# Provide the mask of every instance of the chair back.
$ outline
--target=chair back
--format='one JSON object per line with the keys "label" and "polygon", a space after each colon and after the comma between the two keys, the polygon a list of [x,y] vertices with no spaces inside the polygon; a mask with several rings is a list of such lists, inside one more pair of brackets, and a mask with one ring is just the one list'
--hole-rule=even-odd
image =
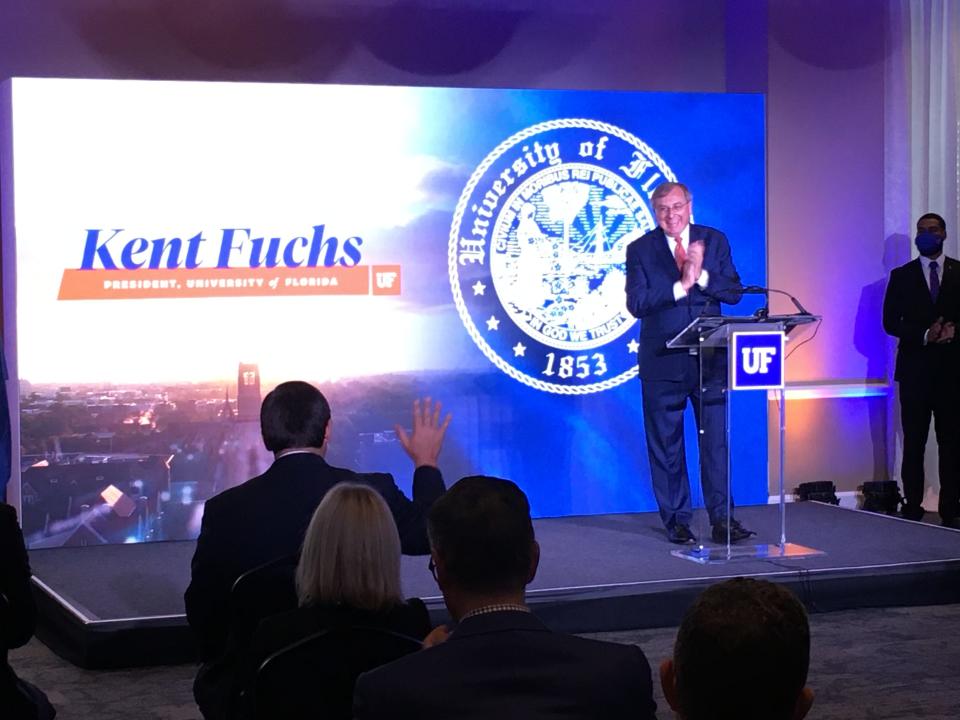
{"label": "chair back", "polygon": [[252,569],[239,576],[232,586],[229,597],[230,619],[230,631],[233,642],[239,647],[246,647],[261,620],[267,617],[298,608],[295,584],[295,575],[298,558],[294,555],[277,558]]}
{"label": "chair back", "polygon": [[253,704],[255,718],[323,718],[327,720],[351,720],[354,685],[360,674],[421,649],[422,643],[414,638],[379,628],[364,626],[351,626],[322,631],[295,643],[273,654],[261,664],[255,679]]}

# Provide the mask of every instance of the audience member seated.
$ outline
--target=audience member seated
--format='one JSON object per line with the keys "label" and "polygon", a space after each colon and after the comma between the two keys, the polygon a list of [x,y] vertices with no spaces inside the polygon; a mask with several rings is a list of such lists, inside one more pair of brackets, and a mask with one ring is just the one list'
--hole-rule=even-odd
{"label": "audience member seated", "polygon": [[31,572],[21,530],[18,524],[15,508],[0,502],[0,650],[2,657],[0,670],[0,717],[12,720],[47,720],[56,716],[56,712],[43,692],[31,684],[17,677],[8,661],[7,650],[25,645],[33,634],[36,622],[36,609],[30,586]]}
{"label": "audience member seated", "polygon": [[797,598],[785,588],[768,581],[736,578],[712,586],[702,593],[687,612],[679,629],[672,660],[665,660],[661,666],[661,683],[668,703],[682,720],[799,720],[807,714],[813,702],[813,693],[806,685],[810,651],[810,632],[805,610]]}
{"label": "audience member seated", "polygon": [[592,718],[641,720],[655,717],[650,667],[640,648],[553,633],[533,615],[525,604],[525,587],[533,580],[540,560],[527,498],[514,482],[483,476],[464,477],[433,505],[428,524],[432,550],[431,567],[455,624],[452,630],[436,630],[427,638],[426,649],[364,674],[357,680],[353,713],[358,720],[389,718],[447,719],[536,718]]}
{"label": "audience member seated", "polygon": [[[291,715],[289,701],[301,687],[299,695],[303,717],[350,718],[353,687],[358,673],[418,648],[431,629],[426,607],[420,599],[402,600],[400,573],[400,539],[386,502],[368,486],[344,483],[332,489],[320,503],[308,527],[296,575],[299,609],[263,620],[254,635],[244,670],[245,704],[248,710],[258,704],[254,694],[257,670],[265,661],[278,662],[277,652],[298,643],[298,662],[290,664],[290,683],[275,701],[259,697],[259,705],[275,711],[280,700],[288,705],[284,718]],[[388,636],[388,646],[400,648],[381,656],[384,632],[408,636],[399,642]],[[316,657],[326,651],[337,651],[338,657]],[[309,646],[298,642],[313,637]]]}
{"label": "audience member seated", "polygon": [[272,560],[296,554],[303,541],[304,532],[316,507],[330,489],[342,482],[356,482],[370,486],[384,497],[398,529],[402,550],[410,555],[430,552],[426,534],[426,515],[434,500],[444,492],[444,482],[436,464],[450,416],[440,422],[440,403],[415,401],[412,433],[397,428],[399,441],[414,463],[413,500],[406,498],[389,473],[360,474],[328,465],[323,457],[330,437],[331,411],[321,391],[306,382],[293,381],[280,384],[264,398],[260,415],[262,436],[266,447],[276,459],[265,473],[207,500],[193,561],[191,581],[185,595],[187,619],[198,640],[201,664],[194,685],[194,696],[207,720],[223,716],[225,665],[231,665],[230,655],[236,648],[227,644],[231,614],[228,601],[232,585],[242,574]]}

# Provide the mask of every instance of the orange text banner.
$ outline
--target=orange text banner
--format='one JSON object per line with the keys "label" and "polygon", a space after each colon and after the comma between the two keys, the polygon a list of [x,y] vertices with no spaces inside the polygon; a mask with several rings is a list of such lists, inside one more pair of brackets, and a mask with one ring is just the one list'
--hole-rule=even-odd
{"label": "orange text banner", "polygon": [[64,271],[58,296],[60,300],[171,298],[312,295],[399,294],[399,265],[386,266],[394,274],[391,288],[372,288],[371,276],[381,278],[380,267],[359,265],[354,267],[276,268],[151,269],[139,270],[86,270],[68,269]]}

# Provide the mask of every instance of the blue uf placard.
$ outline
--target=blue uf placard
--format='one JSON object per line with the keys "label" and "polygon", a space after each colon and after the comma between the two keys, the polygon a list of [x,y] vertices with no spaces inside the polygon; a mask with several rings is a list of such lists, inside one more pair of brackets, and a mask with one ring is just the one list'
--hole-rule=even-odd
{"label": "blue uf placard", "polygon": [[785,334],[781,331],[749,332],[734,333],[732,337],[732,349],[733,355],[731,385],[731,390],[760,389],[779,389],[784,387],[784,344]]}

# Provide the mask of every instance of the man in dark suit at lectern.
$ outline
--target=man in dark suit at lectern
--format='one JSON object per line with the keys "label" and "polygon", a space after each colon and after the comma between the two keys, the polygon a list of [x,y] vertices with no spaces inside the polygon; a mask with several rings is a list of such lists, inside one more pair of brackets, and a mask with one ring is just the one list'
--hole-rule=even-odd
{"label": "man in dark suit at lectern", "polygon": [[668,349],[665,344],[700,315],[720,315],[720,303],[735,304],[741,299],[741,282],[732,259],[728,240],[720,230],[690,223],[693,199],[686,185],[665,181],[655,189],[650,200],[659,226],[627,245],[626,272],[627,309],[641,321],[638,356],[645,430],[653,488],[669,541],[680,544],[697,542],[689,527],[692,515],[684,442],[683,417],[688,400],[692,403],[701,437],[701,482],[714,542],[740,541],[754,534],[727,515],[726,352],[703,353],[705,381],[702,389],[697,356],[684,349]]}
{"label": "man in dark suit at lectern", "polygon": [[899,385],[903,447],[901,474],[905,503],[901,513],[905,519],[920,520],[924,514],[922,503],[924,491],[924,454],[932,415],[938,445],[940,485],[938,510],[944,526],[960,529],[960,365],[960,346],[956,338],[956,327],[960,319],[960,262],[943,255],[943,243],[947,235],[945,220],[937,214],[927,213],[918,219],[916,241],[919,257],[891,271],[883,307],[883,325],[887,333],[899,339],[894,378]]}

